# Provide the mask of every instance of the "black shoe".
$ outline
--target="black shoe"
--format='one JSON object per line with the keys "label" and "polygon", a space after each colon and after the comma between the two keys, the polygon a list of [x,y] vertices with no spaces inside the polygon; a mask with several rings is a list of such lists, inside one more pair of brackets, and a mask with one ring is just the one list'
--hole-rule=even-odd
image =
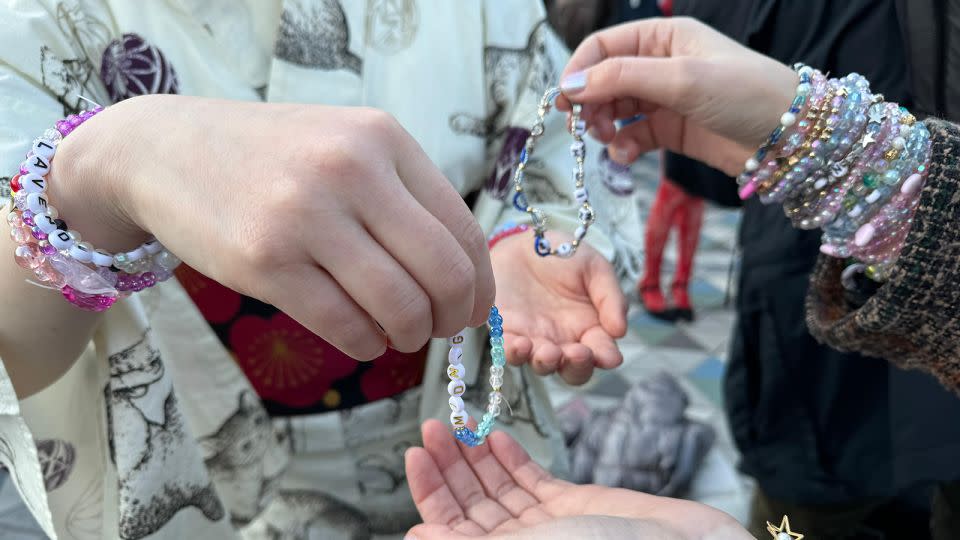
{"label": "black shoe", "polygon": [[674,314],[675,320],[683,321],[689,323],[694,321],[695,319],[694,311],[690,308],[674,308]]}
{"label": "black shoe", "polygon": [[677,322],[677,315],[676,310],[672,309],[667,309],[660,311],[655,311],[648,309],[644,305],[644,309],[649,316],[657,320],[668,323],[673,324]]}

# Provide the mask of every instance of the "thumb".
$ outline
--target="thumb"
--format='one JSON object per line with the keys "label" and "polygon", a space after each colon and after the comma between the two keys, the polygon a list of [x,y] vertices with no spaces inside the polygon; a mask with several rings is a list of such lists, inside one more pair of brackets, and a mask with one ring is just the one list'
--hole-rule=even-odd
{"label": "thumb", "polygon": [[587,273],[585,277],[586,290],[591,302],[596,308],[601,326],[605,332],[615,339],[625,336],[627,327],[626,316],[628,305],[611,264],[598,253],[594,252],[592,259],[587,266]]}
{"label": "thumb", "polygon": [[682,114],[688,113],[690,97],[696,94],[697,87],[705,71],[709,69],[709,62],[696,57],[635,57],[621,56],[606,59],[583,70],[566,75],[561,82],[561,92],[571,101],[583,104],[599,104],[624,99],[634,99],[670,109]]}

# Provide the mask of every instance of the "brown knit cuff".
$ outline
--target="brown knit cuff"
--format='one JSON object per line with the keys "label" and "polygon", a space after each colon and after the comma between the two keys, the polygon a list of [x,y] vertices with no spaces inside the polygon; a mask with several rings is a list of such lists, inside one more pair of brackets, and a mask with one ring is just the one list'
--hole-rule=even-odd
{"label": "brown knit cuff", "polygon": [[813,275],[807,299],[807,320],[811,333],[820,341],[841,351],[852,351],[888,360],[901,367],[920,369],[931,373],[950,389],[960,392],[960,188],[960,130],[955,124],[929,119],[926,124],[932,135],[932,155],[929,174],[914,221],[898,263],[892,271],[890,280],[860,309],[852,309],[845,300],[841,283],[842,261],[821,256]]}

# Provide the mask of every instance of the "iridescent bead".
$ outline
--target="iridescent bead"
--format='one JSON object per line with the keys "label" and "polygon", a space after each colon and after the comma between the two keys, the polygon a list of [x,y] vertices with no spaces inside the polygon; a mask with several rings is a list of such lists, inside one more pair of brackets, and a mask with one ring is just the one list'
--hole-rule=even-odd
{"label": "iridescent bead", "polygon": [[11,227],[10,232],[10,236],[16,244],[21,244],[26,243],[32,236],[31,230],[28,228],[22,225],[17,227]]}
{"label": "iridescent bead", "polygon": [[[23,223],[29,226],[34,226],[34,214],[31,210],[27,210],[22,213],[21,219]],[[8,217],[8,223],[9,221],[9,215]]]}
{"label": "iridescent bead", "polygon": [[155,260],[156,264],[165,269],[172,271],[180,264],[181,260],[167,250],[164,250],[157,254],[154,260]]}
{"label": "iridescent bead", "polygon": [[57,253],[57,249],[48,242],[46,241],[39,242],[39,247],[41,251],[44,255],[53,255]]}
{"label": "iridescent bead", "polygon": [[158,282],[162,282],[168,280],[173,276],[173,272],[164,268],[155,268],[151,271],[155,275]]}
{"label": "iridescent bead", "polygon": [[119,275],[117,272],[114,272],[107,267],[99,266],[96,270],[97,274],[108,283],[111,287],[116,287]]}
{"label": "iridescent bead", "polygon": [[34,273],[38,280],[52,287],[59,289],[63,287],[66,284],[64,276],[58,272],[45,259],[34,269]]}
{"label": "iridescent bead", "polygon": [[48,240],[48,235],[37,227],[33,227],[31,230],[31,233],[35,239],[40,240]]}
{"label": "iridescent bead", "polygon": [[155,286],[157,282],[156,274],[149,272],[145,272],[141,275],[141,279],[145,288],[149,288]]}
{"label": "iridescent bead", "polygon": [[494,417],[499,415],[501,411],[499,405],[493,404],[492,403],[487,405],[487,412],[489,412]]}
{"label": "iridescent bead", "polygon": [[36,269],[42,262],[42,255],[37,244],[25,244],[19,246],[15,249],[14,256],[16,263],[22,268],[30,270]]}
{"label": "iridescent bead", "polygon": [[503,393],[496,391],[491,391],[488,396],[488,401],[491,403],[495,403],[499,405],[503,400]]}
{"label": "iridescent bead", "polygon": [[9,212],[6,217],[9,227],[21,227],[24,223],[20,215],[16,212]]}
{"label": "iridescent bead", "polygon": [[490,372],[491,376],[497,376],[502,377],[504,373],[504,368],[500,366],[495,366],[491,367]]}
{"label": "iridescent bead", "polygon": [[501,377],[491,375],[490,379],[490,383],[491,385],[494,389],[498,389],[502,388],[503,382],[503,378]]}

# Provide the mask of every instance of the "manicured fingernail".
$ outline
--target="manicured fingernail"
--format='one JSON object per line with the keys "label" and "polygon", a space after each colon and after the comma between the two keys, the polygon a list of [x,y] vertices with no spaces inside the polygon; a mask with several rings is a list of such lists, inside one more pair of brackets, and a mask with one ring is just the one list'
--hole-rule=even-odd
{"label": "manicured fingernail", "polygon": [[568,75],[562,79],[560,87],[563,92],[568,93],[576,93],[583,90],[586,86],[587,80],[586,72],[582,71],[575,72]]}

